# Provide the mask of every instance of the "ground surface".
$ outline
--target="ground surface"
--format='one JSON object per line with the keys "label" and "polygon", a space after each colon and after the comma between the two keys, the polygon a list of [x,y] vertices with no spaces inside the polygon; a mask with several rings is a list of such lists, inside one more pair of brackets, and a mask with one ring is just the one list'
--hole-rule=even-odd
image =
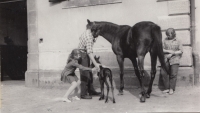
{"label": "ground surface", "polygon": [[[124,89],[124,96],[117,96],[118,91],[119,90],[115,89],[115,97],[117,103],[113,104],[110,98],[108,103],[104,103],[104,101],[99,101],[98,98],[100,97],[95,97],[91,100],[86,100],[74,101],[70,103],[62,102],[58,99],[63,96],[66,90],[57,89],[37,88],[33,88],[25,87],[25,81],[16,81],[6,80],[8,81],[3,81],[1,87],[2,91],[2,99],[1,97],[2,105],[1,112],[4,113],[112,113],[122,113],[145,112],[200,112],[200,87],[177,87],[176,91],[174,95],[163,94],[158,88],[154,87],[150,99],[147,99],[145,103],[139,103],[139,94],[140,88],[128,89]],[[111,95],[108,97],[113,97]],[[99,89],[96,90],[99,91]]]}

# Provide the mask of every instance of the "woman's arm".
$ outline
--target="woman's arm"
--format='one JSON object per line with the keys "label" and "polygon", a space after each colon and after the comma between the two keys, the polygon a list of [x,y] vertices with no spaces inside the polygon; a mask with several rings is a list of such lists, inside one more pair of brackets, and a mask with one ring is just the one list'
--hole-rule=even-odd
{"label": "woman's arm", "polygon": [[174,51],[173,50],[169,50],[163,49],[163,52],[167,54],[174,54]]}
{"label": "woman's arm", "polygon": [[77,63],[74,63],[73,66],[75,66],[75,67],[85,71],[89,70],[87,71],[92,71],[92,68],[89,68],[81,65]]}
{"label": "woman's arm", "polygon": [[165,41],[167,40],[164,40],[162,44],[163,46],[163,52],[166,54],[173,54],[175,52],[171,50],[167,50],[166,47],[166,42]]}
{"label": "woman's arm", "polygon": [[92,72],[94,77],[96,78],[97,71],[96,68],[89,68],[81,65],[77,63],[75,63],[74,66],[82,70],[87,71],[91,71]]}
{"label": "woman's arm", "polygon": [[182,42],[180,40],[179,43],[179,50],[177,51],[175,51],[175,55],[181,55],[183,52]]}

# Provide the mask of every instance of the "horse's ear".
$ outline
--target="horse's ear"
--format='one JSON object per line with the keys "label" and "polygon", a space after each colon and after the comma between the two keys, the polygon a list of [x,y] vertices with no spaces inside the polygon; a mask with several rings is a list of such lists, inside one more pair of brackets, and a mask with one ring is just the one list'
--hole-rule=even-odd
{"label": "horse's ear", "polygon": [[100,56],[97,58],[100,59]]}
{"label": "horse's ear", "polygon": [[95,54],[94,58],[96,59],[97,58]]}
{"label": "horse's ear", "polygon": [[87,19],[88,24],[90,24],[91,23],[89,19]]}

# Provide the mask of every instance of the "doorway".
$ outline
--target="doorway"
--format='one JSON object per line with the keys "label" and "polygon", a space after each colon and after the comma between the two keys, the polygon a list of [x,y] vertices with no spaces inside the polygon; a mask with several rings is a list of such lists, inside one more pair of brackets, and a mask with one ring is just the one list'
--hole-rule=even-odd
{"label": "doorway", "polygon": [[1,57],[0,65],[1,69],[0,71],[1,76],[1,80],[6,80],[10,79],[15,80],[24,79],[25,77],[25,73],[27,69],[27,43],[28,39],[27,18],[27,5],[26,0],[1,0],[0,3],[0,59]]}

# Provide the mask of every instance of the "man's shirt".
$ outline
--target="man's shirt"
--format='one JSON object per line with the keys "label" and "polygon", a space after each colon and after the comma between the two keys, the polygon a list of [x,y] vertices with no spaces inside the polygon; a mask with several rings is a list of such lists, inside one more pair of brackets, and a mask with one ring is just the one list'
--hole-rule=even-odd
{"label": "man's shirt", "polygon": [[83,49],[87,51],[87,54],[92,53],[93,53],[93,47],[94,43],[93,39],[94,39],[92,34],[90,30],[87,30],[80,36],[79,41],[80,41],[79,44],[78,48],[81,49]]}

